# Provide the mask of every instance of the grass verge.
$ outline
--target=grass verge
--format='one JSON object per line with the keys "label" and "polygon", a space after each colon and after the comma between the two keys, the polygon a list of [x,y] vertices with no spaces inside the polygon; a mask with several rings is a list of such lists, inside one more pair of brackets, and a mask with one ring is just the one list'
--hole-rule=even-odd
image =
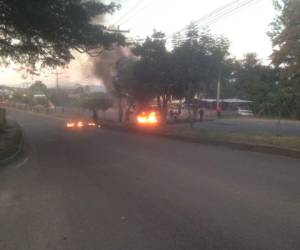
{"label": "grass verge", "polygon": [[207,144],[230,147],[236,149],[258,152],[280,155],[296,158],[300,158],[300,137],[268,135],[258,135],[243,133],[230,133],[200,129],[180,128],[173,126],[169,126],[157,129],[140,129],[115,123],[105,122],[103,124],[104,128],[120,130],[126,132],[135,132],[174,139],[180,140],[188,142]]}
{"label": "grass verge", "polygon": [[201,141],[211,142],[223,144],[225,143],[232,144],[243,145],[251,147],[256,147],[259,149],[265,147],[265,148],[274,149],[274,151],[280,152],[280,150],[285,151],[291,151],[297,154],[297,151],[300,159],[300,136],[280,136],[265,134],[260,135],[243,133],[231,133],[215,131],[211,131],[203,129],[176,128],[173,128],[171,134],[176,135],[187,138],[191,138]]}
{"label": "grass verge", "polygon": [[289,136],[263,135],[259,135],[243,133],[225,133],[205,130],[203,129],[191,129],[179,128],[173,130],[176,134],[185,136],[189,137],[193,137],[201,139],[205,139],[217,141],[225,141],[239,143],[245,143],[250,144],[270,146],[294,150],[300,150],[300,137],[294,136]]}

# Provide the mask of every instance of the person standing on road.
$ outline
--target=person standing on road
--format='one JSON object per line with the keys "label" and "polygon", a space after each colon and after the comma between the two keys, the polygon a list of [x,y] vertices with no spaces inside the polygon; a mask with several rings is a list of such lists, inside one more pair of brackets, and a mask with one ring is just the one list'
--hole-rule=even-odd
{"label": "person standing on road", "polygon": [[200,107],[199,114],[200,118],[200,122],[202,122],[204,117],[204,108],[202,107]]}
{"label": "person standing on road", "polygon": [[99,121],[97,112],[94,108],[92,111],[93,113],[92,118],[93,116],[93,120],[96,125],[98,125],[98,119]]}

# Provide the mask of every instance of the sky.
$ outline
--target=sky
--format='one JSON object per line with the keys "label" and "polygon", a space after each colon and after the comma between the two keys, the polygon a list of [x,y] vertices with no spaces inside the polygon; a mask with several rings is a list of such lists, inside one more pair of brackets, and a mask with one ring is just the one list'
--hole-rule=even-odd
{"label": "sky", "polygon": [[[136,9],[120,21],[121,25],[120,28],[125,30],[130,29],[132,36],[138,36],[143,38],[151,34],[153,29],[165,32],[167,36],[171,35],[175,32],[183,28],[192,21],[194,21],[210,13],[214,10],[234,1],[230,0],[174,0],[144,0]],[[247,6],[236,13],[221,19],[213,25],[209,26],[213,34],[225,35],[231,42],[231,46],[230,50],[233,55],[240,58],[246,53],[251,52],[256,52],[262,59],[267,60],[272,50],[270,38],[266,34],[270,29],[269,25],[275,17],[275,12],[272,0],[255,0],[253,5]],[[119,13],[115,14],[108,23],[112,24],[125,14],[135,5],[140,1],[137,0],[121,0],[120,3],[124,6]],[[144,6],[148,7],[143,10]]]}
{"label": "sky", "polygon": [[[105,17],[105,25],[119,25],[121,30],[131,30],[126,36],[136,38],[144,38],[152,33],[153,29],[161,31],[170,37],[169,42],[171,41],[171,36],[176,32],[183,29],[188,24],[233,1],[233,0],[161,0],[120,0],[116,2],[122,6],[120,10],[113,15]],[[267,64],[268,58],[272,51],[270,38],[266,34],[270,29],[270,24],[276,15],[273,5],[272,0],[254,0],[253,4],[241,9],[234,13],[222,18],[217,22],[209,26],[212,33],[225,36],[231,41],[230,51],[233,57],[242,58],[245,53],[252,52],[257,53],[260,58]],[[100,84],[100,81],[90,76],[91,63],[85,56],[77,55],[76,60],[72,61],[68,68],[60,70],[59,80],[60,84],[73,84],[77,83],[90,84]],[[29,76],[25,79],[21,78],[22,72],[16,72],[17,65],[11,65],[6,68],[0,68],[0,84],[20,86],[25,82],[31,82],[37,80],[41,80],[49,86],[54,86],[56,79],[54,72],[50,72],[44,73],[39,76]],[[203,21],[199,26],[207,24]]]}

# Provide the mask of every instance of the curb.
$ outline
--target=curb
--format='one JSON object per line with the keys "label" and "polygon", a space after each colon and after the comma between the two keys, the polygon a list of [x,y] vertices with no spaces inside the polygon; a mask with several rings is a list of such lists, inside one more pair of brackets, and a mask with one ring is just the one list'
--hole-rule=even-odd
{"label": "curb", "polygon": [[289,157],[293,158],[300,159],[300,151],[288,149],[281,148],[265,145],[252,144],[235,142],[225,141],[219,140],[221,141],[202,138],[196,138],[185,136],[167,133],[160,131],[153,131],[149,130],[147,131],[133,128],[133,127],[123,127],[106,123],[104,123],[103,126],[104,129],[116,130],[124,132],[136,133],[143,134],[151,136],[160,137],[166,138],[174,140],[178,140],[191,143],[195,143],[208,145],[228,147],[229,148],[238,150],[263,153],[269,154]]}
{"label": "curb", "polygon": [[18,128],[19,128],[20,132],[20,140],[16,151],[6,158],[1,160],[0,161],[0,166],[3,166],[9,164],[14,161],[17,157],[19,157],[22,152],[23,152],[24,146],[24,134],[22,128],[18,122],[14,121]]}

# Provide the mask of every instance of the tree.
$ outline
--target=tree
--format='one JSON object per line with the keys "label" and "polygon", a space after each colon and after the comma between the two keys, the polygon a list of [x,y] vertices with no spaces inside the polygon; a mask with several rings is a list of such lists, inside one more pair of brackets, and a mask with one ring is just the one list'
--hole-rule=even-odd
{"label": "tree", "polygon": [[191,43],[192,42],[197,42],[197,41],[199,37],[199,29],[197,25],[194,23],[192,22],[187,26],[185,36],[187,40]]}
{"label": "tree", "polygon": [[124,113],[123,106],[123,100],[127,98],[127,109],[126,114],[128,114],[130,110],[134,103],[134,100],[139,100],[141,95],[138,92],[138,90],[136,82],[136,78],[134,74],[134,69],[136,61],[131,58],[124,58],[120,60],[119,60],[116,65],[116,75],[113,80],[112,82],[113,88],[113,93],[117,98],[118,102],[119,116],[119,122],[122,122]]}
{"label": "tree", "polygon": [[182,37],[180,32],[175,33],[172,37],[172,42],[173,48],[177,48],[177,47],[181,46],[181,45],[183,41],[183,37]]}
{"label": "tree", "polygon": [[16,102],[14,103],[19,103],[30,104],[32,101],[32,97],[31,97],[24,93],[24,91],[16,90],[18,91],[14,91],[12,98],[12,101]]}
{"label": "tree", "polygon": [[160,32],[154,31],[153,35],[147,38],[145,42],[141,45],[139,45],[132,51],[141,59],[136,62],[134,69],[135,76],[138,83],[135,88],[141,97],[139,102],[145,102],[147,105],[147,101],[155,97],[157,98],[158,104],[161,107],[163,119],[166,118],[167,112],[167,104],[171,96],[171,92],[172,84],[169,77],[170,76],[169,72],[171,71],[170,64],[170,55],[166,48],[166,44],[165,37],[164,33]]}
{"label": "tree", "polygon": [[[197,110],[195,105],[191,105],[196,94],[208,95],[212,95],[216,93],[217,82],[220,77],[221,71],[223,71],[225,60],[228,54],[229,43],[228,40],[222,37],[214,37],[209,31],[205,30],[199,31],[197,27],[192,24],[188,26],[186,34],[186,40],[179,46],[174,48],[172,52],[172,61],[173,81],[176,82],[176,88],[181,89],[186,100],[190,120],[192,127],[195,114]],[[193,115],[192,117],[191,108],[193,108]]]}
{"label": "tree", "polygon": [[279,67],[280,66],[284,67],[288,72],[290,77],[300,79],[300,44],[299,40],[300,28],[299,24],[300,20],[300,2],[297,0],[276,0],[275,5],[276,9],[281,13],[277,17],[272,24],[272,30],[269,34],[272,40],[274,49],[272,57],[272,60],[275,66]]}
{"label": "tree", "polygon": [[112,100],[110,96],[108,94],[104,93],[96,93],[89,95],[84,98],[81,104],[82,107],[93,111],[101,110],[104,114],[111,106],[112,108]]}
{"label": "tree", "polygon": [[275,7],[279,13],[272,24],[272,30],[269,34],[272,40],[274,50],[272,56],[272,61],[275,66],[280,69],[280,85],[284,93],[289,93],[289,98],[285,98],[290,105],[288,110],[291,115],[296,116],[300,119],[300,44],[299,40],[300,28],[300,2],[297,0],[275,0]]}
{"label": "tree", "polygon": [[48,89],[46,85],[42,82],[40,81],[36,81],[36,82],[32,84],[29,88],[29,92],[30,91],[32,95],[37,94],[43,94],[47,96],[48,94]]}
{"label": "tree", "polygon": [[33,66],[38,62],[43,65],[50,66],[63,65],[69,62],[73,58],[72,51],[92,53],[96,51],[100,48],[108,48],[112,43],[117,42],[123,43],[124,39],[122,35],[109,32],[104,26],[97,23],[95,19],[99,16],[114,12],[119,7],[113,3],[107,4],[92,0],[44,0],[40,1],[34,0],[0,0],[0,57],[2,61],[8,63],[12,61]]}
{"label": "tree", "polygon": [[229,47],[230,43],[226,37],[220,36],[215,36],[211,34],[209,30],[205,29],[200,33],[199,40],[200,54],[203,62],[202,67],[203,67],[201,81],[201,88],[203,92],[207,95],[212,96],[216,95],[217,89],[217,82],[220,80],[224,84],[230,73],[230,70],[228,66]]}
{"label": "tree", "polygon": [[262,64],[255,53],[247,53],[241,61],[236,62],[235,68],[234,68],[232,76],[232,88],[235,90],[231,92],[234,94],[232,95],[237,97],[247,99],[252,101],[252,108],[255,113],[261,115],[278,115],[278,96],[279,92],[278,90],[279,86],[275,84],[279,81],[278,74],[278,70],[269,66]]}

